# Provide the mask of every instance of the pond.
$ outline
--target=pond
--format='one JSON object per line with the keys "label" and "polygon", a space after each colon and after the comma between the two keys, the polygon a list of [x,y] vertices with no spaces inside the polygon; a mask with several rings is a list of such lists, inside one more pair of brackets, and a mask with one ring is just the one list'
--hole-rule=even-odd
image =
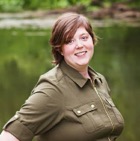
{"label": "pond", "polygon": [[[95,47],[95,53],[93,58],[90,64],[95,70],[101,73],[105,76],[108,81],[109,85],[111,89],[111,95],[116,105],[119,109],[123,115],[125,120],[125,128],[123,132],[118,141],[138,141],[140,137],[139,131],[140,121],[139,123],[140,111],[140,106],[139,102],[140,98],[140,72],[140,67],[139,63],[140,55],[140,37],[139,39],[140,31],[140,27],[120,26],[114,26],[107,27],[99,27],[94,29],[96,33],[99,37],[99,41]],[[44,73],[48,70],[53,67],[51,64],[52,59],[51,52],[49,44],[50,30],[48,29],[16,29],[0,29],[0,91],[1,89],[0,98],[0,128],[2,131],[2,127],[7,120],[18,110],[28,96],[29,96],[32,89],[36,83],[40,75]]]}

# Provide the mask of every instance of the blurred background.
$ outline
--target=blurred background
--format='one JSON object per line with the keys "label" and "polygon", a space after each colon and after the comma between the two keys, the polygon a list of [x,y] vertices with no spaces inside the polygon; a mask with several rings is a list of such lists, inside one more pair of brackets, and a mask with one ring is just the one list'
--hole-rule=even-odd
{"label": "blurred background", "polygon": [[51,63],[52,59],[51,52],[51,48],[49,44],[49,40],[52,26],[59,15],[65,12],[77,12],[83,14],[89,18],[93,26],[94,31],[99,38],[99,40],[95,48],[95,53],[90,65],[98,72],[102,73],[108,81],[111,91],[112,97],[116,105],[121,112],[125,120],[125,128],[118,141],[139,141],[140,137],[140,84],[140,65],[139,61],[140,57],[140,0],[64,0],[0,0],[0,132],[5,122],[18,110],[29,95],[32,89],[36,83],[40,75],[44,73],[53,67]]}

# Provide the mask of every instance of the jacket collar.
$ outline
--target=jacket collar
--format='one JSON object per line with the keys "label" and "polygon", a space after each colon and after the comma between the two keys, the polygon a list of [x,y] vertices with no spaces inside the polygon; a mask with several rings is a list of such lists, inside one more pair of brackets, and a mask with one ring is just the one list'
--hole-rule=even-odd
{"label": "jacket collar", "polygon": [[[64,61],[63,60],[60,64],[60,67],[63,73],[65,74],[78,85],[81,87],[83,87],[89,79],[85,78],[76,70],[70,66]],[[99,73],[97,73],[90,67],[89,66],[88,70],[93,82],[96,84],[100,82],[102,82],[100,76],[97,74]]]}

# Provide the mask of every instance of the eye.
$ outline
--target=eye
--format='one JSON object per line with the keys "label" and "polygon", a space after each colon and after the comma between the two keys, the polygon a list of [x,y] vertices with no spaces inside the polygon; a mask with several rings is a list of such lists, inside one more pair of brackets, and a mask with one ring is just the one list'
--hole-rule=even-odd
{"label": "eye", "polygon": [[80,38],[84,41],[85,41],[89,38],[87,37],[89,36],[85,35]]}
{"label": "eye", "polygon": [[69,45],[73,43],[74,43],[74,39],[70,39],[71,40],[67,40],[65,43],[65,44],[69,44]]}

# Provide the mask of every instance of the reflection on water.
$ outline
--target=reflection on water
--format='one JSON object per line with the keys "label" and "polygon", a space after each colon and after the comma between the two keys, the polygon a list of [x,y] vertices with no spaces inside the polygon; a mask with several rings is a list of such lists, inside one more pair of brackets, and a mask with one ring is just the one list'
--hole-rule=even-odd
{"label": "reflection on water", "polygon": [[[139,59],[140,43],[139,39],[140,29],[139,27],[119,27],[96,28],[95,31],[100,38],[98,43],[95,47],[95,53],[93,58],[90,64],[95,70],[105,75],[111,89],[111,94],[113,99],[117,106],[120,110],[124,117],[125,121],[125,129],[119,140],[120,141],[138,141],[140,137],[139,131],[140,103],[139,105],[140,94],[139,96],[140,90],[139,84],[140,74],[139,75],[140,70]],[[50,48],[48,42],[49,42],[50,30],[22,30],[14,29],[4,30],[0,29],[0,79],[1,77],[0,86],[1,93],[0,104],[0,122],[0,130],[4,124],[19,108],[24,101],[30,94],[30,92],[37,81],[40,74],[44,73],[52,67],[51,62]]]}

